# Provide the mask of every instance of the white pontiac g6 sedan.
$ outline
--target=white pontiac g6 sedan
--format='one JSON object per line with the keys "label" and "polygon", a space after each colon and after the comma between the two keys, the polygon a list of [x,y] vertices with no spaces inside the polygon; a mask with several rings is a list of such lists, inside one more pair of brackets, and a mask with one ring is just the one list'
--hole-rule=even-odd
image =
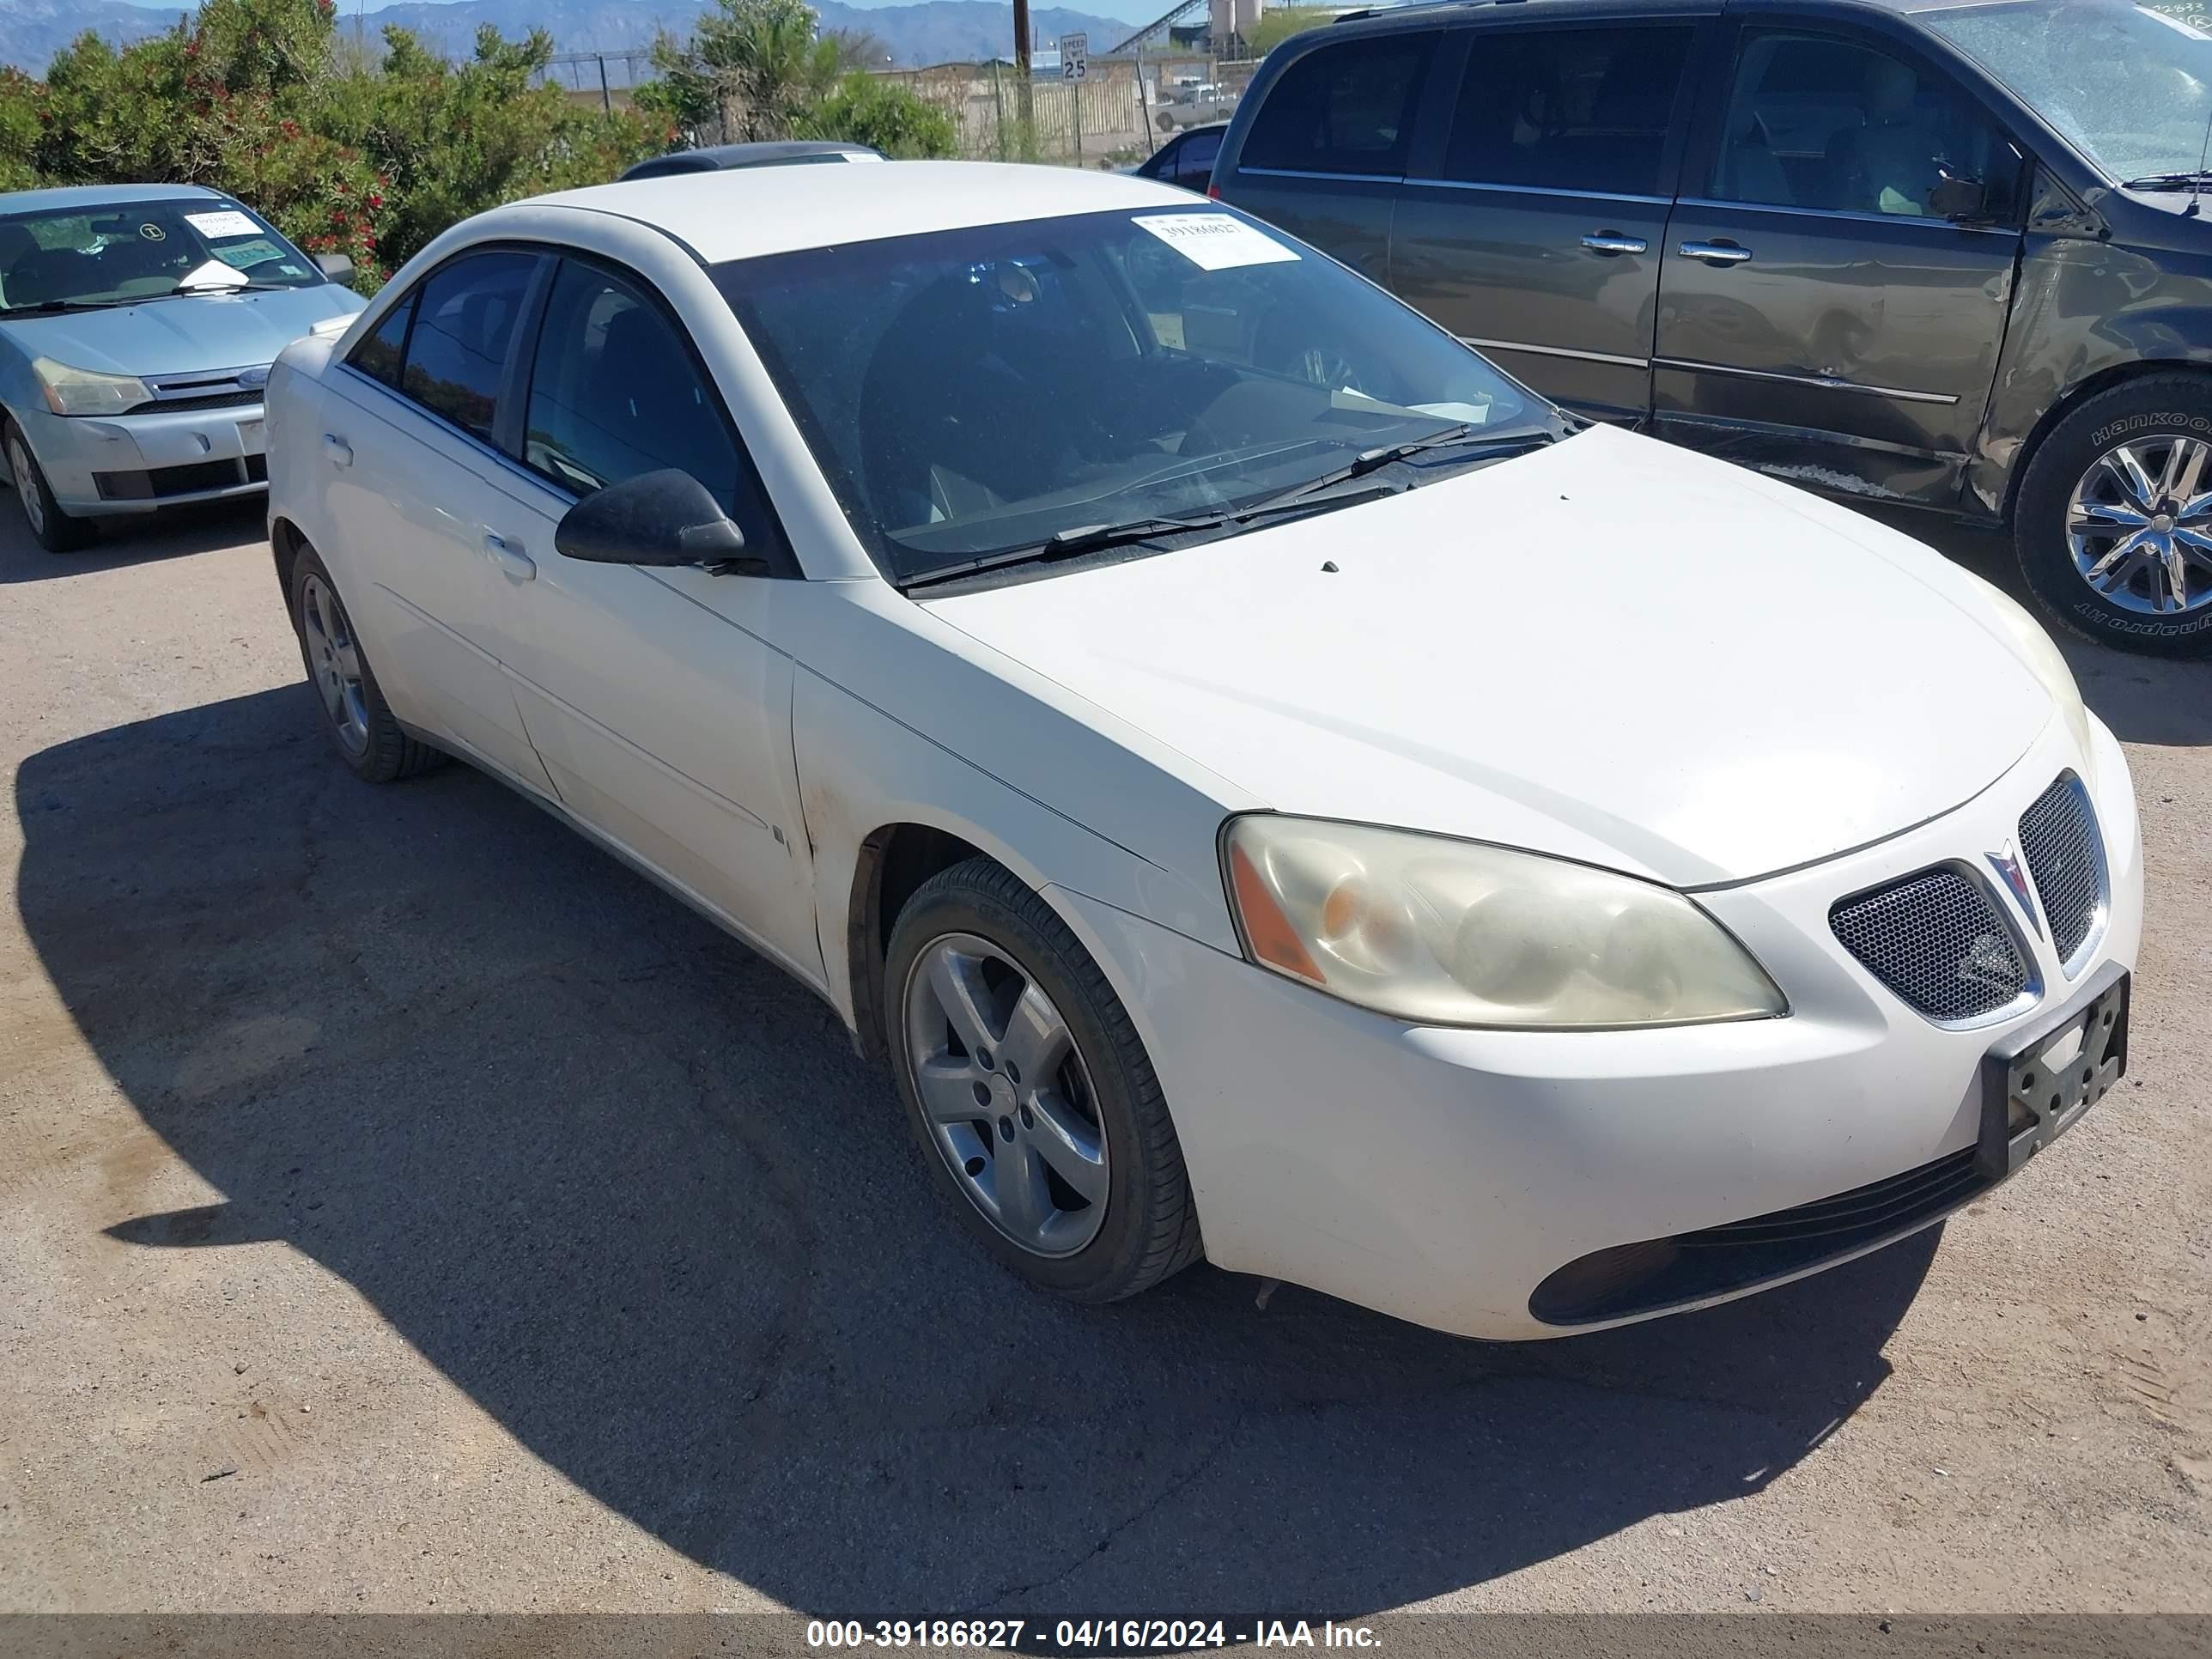
{"label": "white pontiac g6 sedan", "polygon": [[339,757],[374,782],[455,756],[512,784],[813,987],[892,1071],[929,1167],[984,1244],[1030,1282],[1089,1302],[1128,1296],[1203,1256],[1466,1334],[1538,1338],[1711,1303],[1817,1271],[1936,1222],[2009,1175],[2106,1093],[2123,1069],[2143,873],[2128,768],[2040,628],[1997,591],[1906,538],[1775,481],[1564,414],[1377,289],[1279,230],[1148,180],[1030,167],[904,163],[667,177],[538,198],[458,225],[409,264],[344,333],[287,349],[269,387],[271,538],[285,596]]}

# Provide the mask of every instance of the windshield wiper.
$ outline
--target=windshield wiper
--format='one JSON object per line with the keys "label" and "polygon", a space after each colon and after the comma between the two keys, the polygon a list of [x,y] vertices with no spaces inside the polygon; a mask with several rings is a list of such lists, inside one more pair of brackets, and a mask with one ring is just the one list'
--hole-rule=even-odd
{"label": "windshield wiper", "polygon": [[17,316],[112,308],[137,303],[135,300],[88,301],[57,299],[28,304],[7,307],[0,316]]}
{"label": "windshield wiper", "polygon": [[1009,565],[1053,561],[1089,552],[1141,543],[1171,535],[1246,527],[1254,520],[1321,512],[1377,494],[1396,494],[1400,486],[1382,484],[1322,499],[1309,499],[1304,486],[1297,495],[1187,518],[1148,517],[1117,522],[1072,526],[1037,542],[1008,548],[954,565],[931,570],[903,581],[902,591],[940,585]]}
{"label": "windshield wiper", "polygon": [[1462,423],[1449,429],[1402,443],[1364,451],[1346,465],[1257,505],[1261,508],[1294,503],[1352,480],[1435,449],[1478,443],[1486,459],[1502,459],[1504,453],[1520,453],[1553,442],[1549,433],[1533,433],[1481,439],[1481,428],[1474,423]]}
{"label": "windshield wiper", "polygon": [[2124,189],[2153,191],[2194,191],[2212,186],[2212,169],[2201,169],[2154,174],[2124,181],[2121,187]]}

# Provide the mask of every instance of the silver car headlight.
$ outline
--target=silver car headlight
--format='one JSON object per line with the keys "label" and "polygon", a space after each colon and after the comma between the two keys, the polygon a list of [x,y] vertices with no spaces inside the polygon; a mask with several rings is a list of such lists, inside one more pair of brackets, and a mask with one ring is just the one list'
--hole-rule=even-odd
{"label": "silver car headlight", "polygon": [[1996,586],[1967,571],[1967,576],[1979,586],[2003,635],[2022,661],[2051,696],[2074,739],[2085,768],[2094,764],[2088,714],[2070,667],[2045,629],[2027,610]]}
{"label": "silver car headlight", "polygon": [[1409,831],[1259,813],[1231,820],[1222,843],[1230,901],[1248,957],[1257,964],[1389,1016],[1426,1024],[1562,1030],[1665,1025],[1778,1016],[1788,1012],[1784,997],[1746,949],[1682,893],[1650,882],[1551,857]]}
{"label": "silver car headlight", "polygon": [[58,416],[116,416],[150,399],[152,394],[140,379],[74,368],[40,356],[31,364],[49,408]]}

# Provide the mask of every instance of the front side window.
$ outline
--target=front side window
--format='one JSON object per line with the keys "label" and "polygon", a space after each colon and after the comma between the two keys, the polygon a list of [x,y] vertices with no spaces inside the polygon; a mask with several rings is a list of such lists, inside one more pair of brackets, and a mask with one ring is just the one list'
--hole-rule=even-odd
{"label": "front side window", "polygon": [[401,389],[408,328],[412,319],[416,295],[409,294],[388,311],[374,330],[358,343],[348,361],[352,367],[395,391]]}
{"label": "front side window", "polygon": [[1395,33],[1322,46],[1299,56],[1269,90],[1244,142],[1239,166],[1297,171],[1387,175],[1403,174],[1419,85],[1438,36],[1432,33]]}
{"label": "front side window", "polygon": [[567,261],[550,290],[531,379],[522,458],[529,466],[581,495],[648,471],[673,467],[689,472],[731,511],[737,507],[739,468],[736,449],[714,397],[672,324],[631,284],[592,265]]}
{"label": "front side window", "polygon": [[2178,17],[2124,0],[2008,0],[2002,3],[1939,9],[1923,15],[1924,24],[1974,58],[2116,180],[2126,183],[2190,173],[2205,165],[2205,136],[2212,120],[2212,35]]}
{"label": "front side window", "polygon": [[1948,82],[1885,50],[1825,36],[1758,31],[1744,37],[1727,106],[1710,194],[1722,201],[1904,217],[1940,217],[1934,193],[1947,180],[1971,179],[1984,185],[1989,201],[2000,210],[2013,199],[2019,158],[1981,111]]}
{"label": "front side window", "polygon": [[535,254],[504,250],[465,256],[441,267],[424,280],[414,301],[415,318],[407,338],[401,386],[404,395],[485,441],[490,441],[497,414],[497,397],[508,350],[538,261]]}
{"label": "front side window", "polygon": [[0,313],[104,308],[242,289],[305,287],[327,282],[317,265],[259,216],[232,202],[211,198],[182,198],[0,216]]}
{"label": "front side window", "polygon": [[1557,416],[1453,338],[1381,290],[1243,216],[1194,204],[1192,210],[1094,214],[876,240],[732,263],[714,273],[860,537],[894,580],[913,580],[1098,526],[1222,513],[1316,484],[1371,452],[1432,437],[1547,439]]}
{"label": "front side window", "polygon": [[1446,155],[1444,177],[1459,181],[1629,195],[1656,194],[1669,126],[1692,35],[1689,27],[1646,27],[1549,31],[1484,30],[1474,33]]}

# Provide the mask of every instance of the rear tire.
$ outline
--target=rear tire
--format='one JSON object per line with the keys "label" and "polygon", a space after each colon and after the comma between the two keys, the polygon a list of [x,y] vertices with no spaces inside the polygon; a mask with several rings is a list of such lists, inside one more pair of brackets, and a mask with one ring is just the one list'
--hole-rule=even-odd
{"label": "rear tire", "polygon": [[1001,1263],[1033,1285],[1079,1303],[1105,1303],[1139,1294],[1201,1257],[1203,1246],[1180,1146],[1158,1081],[1128,1016],[1096,963],[1048,904],[1004,867],[979,856],[939,873],[918,888],[896,922],[886,964],[885,1031],[901,1094],[926,1160],[963,1221]]}
{"label": "rear tire", "polygon": [[87,547],[96,537],[96,529],[90,521],[66,514],[59,506],[20,426],[10,418],[4,425],[4,447],[7,464],[27,529],[43,549],[61,555]]}
{"label": "rear tire", "polygon": [[2171,373],[2145,375],[2089,398],[2063,419],[2035,450],[2014,503],[2014,526],[2018,556],[2027,581],[2049,614],[2086,637],[2121,650],[2172,656],[2212,655],[2212,378]]}
{"label": "rear tire", "polygon": [[325,726],[343,761],[357,777],[372,783],[390,782],[428,770],[447,758],[439,750],[407,735],[387,706],[330,574],[311,546],[301,548],[291,571],[290,609],[308,676],[319,698]]}

